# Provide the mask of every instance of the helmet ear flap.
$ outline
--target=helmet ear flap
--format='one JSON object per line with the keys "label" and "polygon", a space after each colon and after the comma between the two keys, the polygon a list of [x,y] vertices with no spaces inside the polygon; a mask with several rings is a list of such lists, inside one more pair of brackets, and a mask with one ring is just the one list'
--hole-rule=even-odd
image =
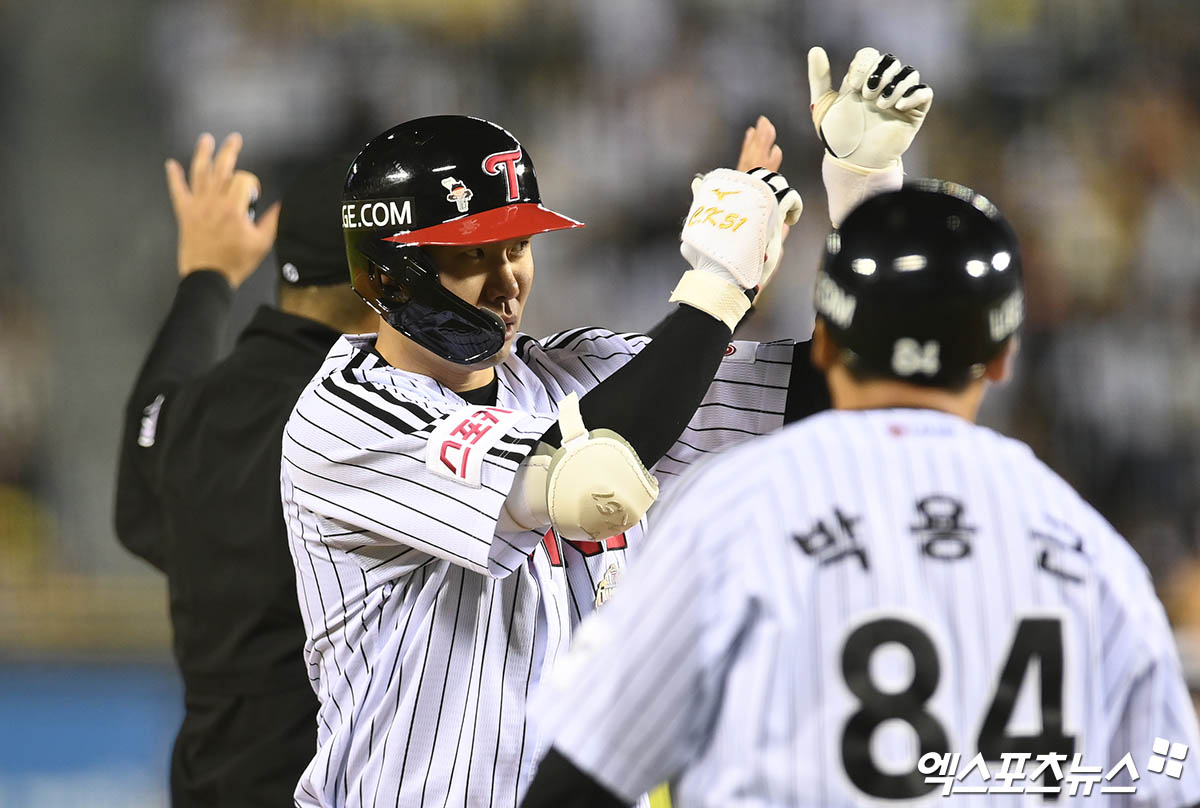
{"label": "helmet ear flap", "polygon": [[352,264],[352,287],[378,313],[385,316],[408,303],[421,293],[417,287],[440,284],[439,275],[432,257],[420,247],[403,247],[388,251],[387,264],[372,255],[369,249],[358,249]]}
{"label": "helmet ear flap", "polygon": [[[408,303],[412,298],[413,294],[410,285],[401,280],[397,280],[393,275],[386,273],[380,273],[379,278],[382,289],[381,297],[388,303],[401,304]],[[377,265],[373,265],[373,269],[382,269]]]}
{"label": "helmet ear flap", "polygon": [[378,271],[378,265],[363,256],[359,256],[351,262],[351,287],[368,306],[371,310],[380,315],[386,315],[386,310],[381,302],[383,294],[381,279],[382,273]]}
{"label": "helmet ear flap", "polygon": [[427,251],[419,246],[386,244],[371,240],[361,240],[348,247],[353,288],[387,324],[428,350],[455,363],[469,365],[484,361],[495,355],[505,344],[507,326],[496,314],[468,303],[442,286],[436,263]]}

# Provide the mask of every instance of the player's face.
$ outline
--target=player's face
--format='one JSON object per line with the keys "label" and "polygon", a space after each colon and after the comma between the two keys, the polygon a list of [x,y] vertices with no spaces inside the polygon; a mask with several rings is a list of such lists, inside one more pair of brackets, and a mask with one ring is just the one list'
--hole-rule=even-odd
{"label": "player's face", "polygon": [[425,248],[437,264],[442,286],[472,305],[490,310],[500,316],[506,326],[506,338],[504,346],[489,364],[499,363],[508,355],[520,324],[524,305],[530,291],[534,270],[532,250],[529,237],[522,237],[505,241],[476,245],[429,246]]}

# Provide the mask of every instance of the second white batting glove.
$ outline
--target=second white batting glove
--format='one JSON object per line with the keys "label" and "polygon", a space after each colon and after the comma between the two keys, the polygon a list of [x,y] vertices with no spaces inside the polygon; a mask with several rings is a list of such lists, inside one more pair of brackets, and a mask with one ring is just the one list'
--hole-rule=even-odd
{"label": "second white batting glove", "polygon": [[823,172],[833,224],[837,226],[851,209],[868,196],[900,187],[903,181],[902,156],[911,144],[924,121],[932,103],[933,90],[920,81],[919,72],[890,54],[881,55],[875,48],[862,48],[855,54],[838,91],[833,91],[828,57],[823,48],[813,47],[808,55],[811,108],[814,125],[826,149]]}
{"label": "second white batting glove", "polygon": [[814,47],[809,52],[809,78],[813,120],[818,133],[832,156],[863,168],[884,169],[896,164],[912,142],[927,115],[933,99],[933,90],[921,82],[919,72],[890,54],[880,55],[875,48],[861,48],[852,61],[838,91],[833,91],[828,56],[822,48]]}
{"label": "second white batting glove", "polygon": [[681,254],[694,269],[685,273],[672,294],[671,301],[686,303],[707,312],[726,323],[732,332],[748,308],[754,294],[766,284],[777,267],[781,256],[785,224],[792,225],[798,221],[803,209],[802,199],[782,175],[760,167],[747,172],[722,168],[692,180],[693,203],[681,232]]}

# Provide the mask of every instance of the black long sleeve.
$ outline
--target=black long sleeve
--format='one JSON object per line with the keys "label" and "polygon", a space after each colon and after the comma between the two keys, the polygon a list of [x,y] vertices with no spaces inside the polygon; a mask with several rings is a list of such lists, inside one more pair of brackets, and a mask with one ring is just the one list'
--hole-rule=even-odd
{"label": "black long sleeve", "polygon": [[[679,438],[713,381],[731,337],[730,329],[712,316],[686,305],[681,305],[657,325],[654,340],[635,357],[585,395],[579,403],[584,424],[590,429],[607,428],[617,432],[629,442],[647,468],[655,464]],[[561,434],[556,423],[542,438],[555,447],[561,443]]]}
{"label": "black long sleeve", "polygon": [[813,365],[811,357],[812,345],[811,341],[797,342],[794,347],[784,417],[785,425],[831,408],[832,404],[824,374]]}
{"label": "black long sleeve", "polygon": [[614,795],[556,750],[552,748],[540,764],[530,787],[519,808],[627,808],[628,803]]}
{"label": "black long sleeve", "polygon": [[115,525],[118,538],[129,550],[160,569],[164,568],[162,543],[164,530],[159,506],[154,434],[160,434],[166,417],[171,393],[184,383],[212,367],[217,362],[221,336],[233,297],[233,290],[220,273],[206,270],[191,273],[180,282],[171,308],[136,379],[125,409],[116,488]]}

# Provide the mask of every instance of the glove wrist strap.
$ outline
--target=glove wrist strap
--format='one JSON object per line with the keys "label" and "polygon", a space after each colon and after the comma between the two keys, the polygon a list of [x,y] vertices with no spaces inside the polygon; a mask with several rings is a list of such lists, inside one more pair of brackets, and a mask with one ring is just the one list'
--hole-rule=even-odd
{"label": "glove wrist strap", "polygon": [[839,99],[839,93],[830,89],[824,93],[812,106],[811,111],[815,129],[824,143],[824,138],[821,131],[821,124],[826,114],[830,108]]}
{"label": "glove wrist strap", "polygon": [[828,199],[830,218],[834,228],[838,227],[851,210],[867,198],[886,191],[897,190],[902,186],[904,174],[902,161],[898,158],[892,166],[879,169],[866,168],[835,157],[827,153],[822,161],[822,175]]}
{"label": "glove wrist strap", "polygon": [[671,295],[670,302],[685,303],[710,315],[724,323],[732,333],[750,306],[751,302],[747,291],[728,281],[708,272],[693,269],[684,273]]}
{"label": "glove wrist strap", "polygon": [[847,171],[855,173],[864,176],[869,176],[879,174],[883,172],[895,172],[898,168],[902,170],[902,164],[900,158],[897,158],[891,165],[880,168],[874,168],[858,165],[844,159],[835,156],[827,152],[823,159],[830,162],[834,165]]}
{"label": "glove wrist strap", "polygon": [[571,393],[559,402],[559,424],[563,447],[574,440],[586,437],[587,432],[582,419],[579,402],[579,396],[575,393]]}

